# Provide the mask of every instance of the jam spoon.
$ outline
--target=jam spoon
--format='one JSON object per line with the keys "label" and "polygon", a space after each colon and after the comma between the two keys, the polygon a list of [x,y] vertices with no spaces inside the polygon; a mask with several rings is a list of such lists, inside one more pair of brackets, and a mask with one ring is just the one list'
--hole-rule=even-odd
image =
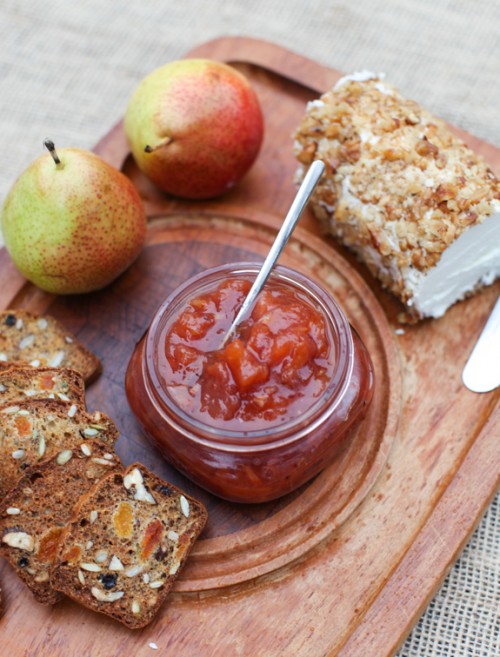
{"label": "jam spoon", "polygon": [[326,167],[322,161],[317,160],[312,163],[302,182],[280,229],[262,266],[253,284],[243,302],[224,339],[222,347],[232,335],[239,324],[249,316],[256,300],[286,244],[311,195]]}

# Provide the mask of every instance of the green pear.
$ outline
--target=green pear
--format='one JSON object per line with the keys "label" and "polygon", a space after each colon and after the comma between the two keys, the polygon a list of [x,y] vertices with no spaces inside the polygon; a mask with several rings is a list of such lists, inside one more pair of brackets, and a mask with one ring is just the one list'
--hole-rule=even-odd
{"label": "green pear", "polygon": [[222,194],[235,185],[254,163],[262,144],[264,127],[262,112],[258,98],[246,77],[234,68],[219,62],[203,59],[185,59],[171,62],[155,70],[141,82],[130,100],[125,114],[124,129],[137,165],[157,186],[171,194],[190,199],[211,198]]}
{"label": "green pear", "polygon": [[2,229],[6,247],[14,263],[25,277],[43,290],[58,294],[83,293],[99,289],[107,285],[126,269],[139,254],[143,246],[146,234],[146,219],[143,204],[135,188],[127,177],[93,153],[75,148],[65,148],[56,153],[53,143],[47,140],[45,144],[50,152],[36,159],[17,179],[6,198],[2,213]]}

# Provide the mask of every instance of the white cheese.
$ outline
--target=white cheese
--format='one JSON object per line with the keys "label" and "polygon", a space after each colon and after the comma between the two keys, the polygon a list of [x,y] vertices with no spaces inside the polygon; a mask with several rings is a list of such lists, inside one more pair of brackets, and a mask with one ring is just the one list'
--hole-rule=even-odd
{"label": "white cheese", "polygon": [[366,70],[362,70],[353,73],[342,77],[338,80],[333,89],[337,89],[346,83],[350,81],[357,82],[365,82],[369,80],[381,80],[385,77],[384,73],[377,74]]}
{"label": "white cheese", "polygon": [[482,223],[465,230],[444,252],[436,266],[423,273],[415,269],[405,271],[404,276],[407,288],[413,292],[412,304],[422,315],[436,318],[441,317],[452,304],[461,299],[468,293],[473,291],[476,286],[491,284],[500,274],[500,203],[495,203],[495,212],[486,218]]}

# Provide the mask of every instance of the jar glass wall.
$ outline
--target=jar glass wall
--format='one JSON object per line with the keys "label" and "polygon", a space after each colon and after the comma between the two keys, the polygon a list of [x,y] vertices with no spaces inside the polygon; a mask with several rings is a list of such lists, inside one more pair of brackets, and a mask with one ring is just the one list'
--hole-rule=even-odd
{"label": "jar glass wall", "polygon": [[[369,356],[361,341],[335,300],[307,276],[280,266],[275,268],[269,282],[269,289],[277,290],[273,304],[284,303],[290,298],[292,303],[277,309],[281,330],[286,319],[302,303],[313,318],[312,331],[316,346],[305,357],[302,345],[311,343],[311,337],[299,335],[301,350],[296,343],[288,355],[288,365],[299,357],[296,371],[292,370],[292,395],[285,384],[284,391],[263,378],[262,362],[278,353],[281,380],[289,383],[290,371],[283,372],[282,350],[288,347],[294,328],[300,333],[305,331],[296,317],[294,326],[280,331],[281,339],[274,334],[276,324],[263,326],[271,337],[270,348],[258,352],[250,378],[241,378],[241,372],[248,374],[248,359],[235,365],[234,354],[246,357],[243,343],[203,356],[202,402],[207,407],[206,389],[211,395],[220,417],[213,418],[190,404],[198,382],[190,387],[188,397],[182,385],[172,386],[172,352],[168,345],[176,341],[188,307],[204,304],[189,327],[197,330],[205,322],[211,322],[211,336],[219,336],[221,343],[234,315],[215,312],[217,324],[205,305],[215,292],[235,287],[242,281],[253,282],[260,265],[241,263],[221,266],[201,273],[180,286],[159,308],[146,334],[136,346],[127,370],[126,388],[129,404],[146,433],[168,461],[199,485],[222,498],[239,502],[261,502],[277,498],[299,487],[328,465],[342,449],[371,400],[373,389],[373,370]],[[260,319],[247,332],[254,341],[254,352],[262,344]],[[233,390],[237,412],[228,418],[226,398],[229,389]],[[225,379],[214,380],[222,366],[229,372]],[[181,357],[185,359],[186,346],[182,345]],[[217,396],[224,396],[224,405],[219,404]],[[257,385],[260,380],[264,381],[260,390]],[[197,362],[190,370],[199,368]]]}

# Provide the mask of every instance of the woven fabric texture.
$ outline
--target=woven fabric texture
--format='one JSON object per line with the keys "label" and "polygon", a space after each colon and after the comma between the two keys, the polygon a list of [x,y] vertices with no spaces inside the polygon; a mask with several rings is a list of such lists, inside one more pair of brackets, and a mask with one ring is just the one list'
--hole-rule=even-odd
{"label": "woven fabric texture", "polygon": [[[58,144],[91,148],[122,115],[127,102],[138,81],[156,67],[213,38],[226,35],[252,36],[272,41],[346,73],[361,69],[384,71],[406,96],[416,99],[439,116],[500,147],[500,31],[500,0],[344,0],[268,0],[203,2],[194,0],[144,0],[140,3],[93,0],[77,3],[58,0],[3,0],[0,5],[0,118],[2,153],[0,160],[0,204],[21,170],[42,152],[42,140],[48,136]],[[399,657],[494,657],[500,655],[500,535],[499,504],[496,498],[430,606],[398,653]]]}

